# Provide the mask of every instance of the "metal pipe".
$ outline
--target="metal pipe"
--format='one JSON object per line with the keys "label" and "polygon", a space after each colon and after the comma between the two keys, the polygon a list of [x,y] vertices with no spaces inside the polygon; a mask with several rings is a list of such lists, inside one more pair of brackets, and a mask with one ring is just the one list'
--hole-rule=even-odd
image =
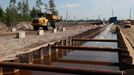
{"label": "metal pipe", "polygon": [[64,46],[56,45],[52,45],[51,48],[56,48],[65,50],[63,49],[69,49],[80,50],[85,51],[83,50],[88,51],[101,51],[114,52],[129,52],[127,51],[121,50],[120,48],[116,48],[102,47],[93,47],[79,46]]}
{"label": "metal pipe", "polygon": [[65,73],[73,74],[77,74],[88,75],[86,74],[90,75],[88,74],[93,75],[123,75],[125,74],[121,74],[125,72],[119,71],[114,71],[104,70],[100,70],[86,69],[75,68],[69,67],[71,68],[64,67],[52,66],[48,65],[44,65],[30,64],[15,63],[7,62],[1,62],[0,65],[0,67],[7,67],[20,69],[29,70],[44,71],[50,72]]}
{"label": "metal pipe", "polygon": [[120,42],[118,40],[106,39],[95,39],[83,38],[75,38],[77,39],[72,39],[72,41],[91,41],[104,42]]}
{"label": "metal pipe", "polygon": [[80,64],[87,64],[98,65],[111,66],[119,66],[119,63],[107,62],[95,61],[90,61],[78,60],[71,60],[63,59],[59,59],[55,62],[67,63]]}

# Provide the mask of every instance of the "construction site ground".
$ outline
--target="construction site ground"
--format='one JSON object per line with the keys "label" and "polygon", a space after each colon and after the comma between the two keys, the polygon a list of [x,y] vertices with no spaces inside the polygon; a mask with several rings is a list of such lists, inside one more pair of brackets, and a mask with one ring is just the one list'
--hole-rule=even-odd
{"label": "construction site ground", "polygon": [[124,39],[129,51],[130,55],[133,59],[133,65],[134,63],[134,25],[132,25],[131,28],[126,28],[120,27],[122,31],[122,34],[124,34],[123,37],[124,35]]}
{"label": "construction site ground", "polygon": [[18,31],[16,32],[11,33],[11,32],[6,33],[2,34],[0,34],[0,57],[1,57],[0,61],[3,61],[8,59],[12,59],[12,57],[18,54],[23,53],[28,50],[26,48],[40,44],[45,44],[45,43],[47,44],[51,42],[55,42],[53,41],[64,39],[68,37],[73,36],[75,35],[83,32],[96,27],[97,26],[89,25],[80,25],[82,26],[69,27],[65,27],[66,29],[67,30],[63,32],[63,31],[58,30],[57,33],[52,33],[51,29],[50,31],[45,31],[44,35],[39,36],[37,35],[37,31],[28,31],[30,32],[26,33],[26,37],[21,39],[16,38],[16,33],[17,35]]}

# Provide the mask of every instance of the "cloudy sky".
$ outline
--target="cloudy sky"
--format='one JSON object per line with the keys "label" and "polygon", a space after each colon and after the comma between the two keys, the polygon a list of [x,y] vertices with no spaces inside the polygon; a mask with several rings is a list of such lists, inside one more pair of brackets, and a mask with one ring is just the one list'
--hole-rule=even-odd
{"label": "cloudy sky", "polygon": [[[100,14],[100,16],[101,19],[105,18],[108,19],[111,15],[112,17],[112,8],[114,11],[114,16],[117,16],[119,20],[120,19],[125,19],[129,18],[130,8],[132,9],[132,17],[134,20],[134,0],[55,0],[56,4],[58,10],[60,15],[63,16],[64,19],[66,16],[66,12],[69,16],[67,17],[72,18],[74,18],[74,16],[79,19],[81,18],[96,19],[97,19]],[[10,0],[0,0],[0,3],[2,7],[6,7],[8,5],[9,1]],[[29,1],[31,8],[34,4],[35,6],[35,1],[33,0],[29,0]],[[49,0],[43,0],[42,1],[46,2]]]}

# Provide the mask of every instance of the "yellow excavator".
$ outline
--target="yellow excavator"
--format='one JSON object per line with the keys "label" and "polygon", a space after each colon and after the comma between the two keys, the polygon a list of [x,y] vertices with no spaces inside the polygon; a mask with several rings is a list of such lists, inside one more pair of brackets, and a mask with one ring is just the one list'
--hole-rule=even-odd
{"label": "yellow excavator", "polygon": [[34,30],[38,30],[41,26],[43,29],[44,30],[48,30],[48,24],[52,25],[51,26],[51,27],[56,28],[57,28],[57,27],[56,23],[60,21],[60,17],[56,15],[45,13],[38,13],[38,17],[33,19],[32,22],[32,23]]}

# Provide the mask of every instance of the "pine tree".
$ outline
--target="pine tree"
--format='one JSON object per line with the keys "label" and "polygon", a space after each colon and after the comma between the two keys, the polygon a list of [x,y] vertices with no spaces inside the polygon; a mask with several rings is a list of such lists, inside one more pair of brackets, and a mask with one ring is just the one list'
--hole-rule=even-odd
{"label": "pine tree", "polygon": [[38,9],[41,13],[41,7],[43,4],[42,0],[36,0],[36,5],[37,11]]}
{"label": "pine tree", "polygon": [[17,11],[18,9],[18,14],[22,14],[22,2],[18,2]]}
{"label": "pine tree", "polygon": [[32,18],[30,16],[29,7],[28,0],[23,0],[23,6],[22,10],[23,14],[23,21],[28,21]]}
{"label": "pine tree", "polygon": [[36,18],[37,16],[37,14],[39,11],[35,9],[37,8],[33,7],[30,13],[30,15],[32,18]]}
{"label": "pine tree", "polygon": [[0,7],[0,21],[2,21],[3,20],[4,12],[1,6]]}
{"label": "pine tree", "polygon": [[58,15],[58,11],[55,9],[56,7],[54,0],[49,0],[49,2],[50,12],[55,15]]}
{"label": "pine tree", "polygon": [[2,8],[0,4],[0,22],[6,23],[5,22],[5,13]]}
{"label": "pine tree", "polygon": [[9,7],[7,7],[5,15],[5,24],[8,26],[12,26],[16,24],[17,22],[17,20],[16,16],[17,18],[17,13],[16,0],[10,0]]}
{"label": "pine tree", "polygon": [[16,0],[10,0],[9,9],[11,9],[14,14],[18,13],[17,12],[16,4]]}
{"label": "pine tree", "polygon": [[5,24],[10,27],[15,25],[16,21],[16,17],[14,17],[14,14],[10,8],[7,8],[6,11]]}
{"label": "pine tree", "polygon": [[31,19],[30,14],[29,6],[28,1],[29,0],[23,0],[21,1],[18,2],[17,10],[18,8],[18,13],[17,17],[18,19],[16,20],[23,21],[29,21]]}
{"label": "pine tree", "polygon": [[29,7],[28,0],[23,0],[22,7],[22,11],[23,15],[27,15],[29,12]]}
{"label": "pine tree", "polygon": [[50,12],[48,4],[44,3],[43,5],[44,5],[46,13],[49,13]]}
{"label": "pine tree", "polygon": [[15,8],[16,0],[10,0],[10,5],[8,5],[12,8]]}

